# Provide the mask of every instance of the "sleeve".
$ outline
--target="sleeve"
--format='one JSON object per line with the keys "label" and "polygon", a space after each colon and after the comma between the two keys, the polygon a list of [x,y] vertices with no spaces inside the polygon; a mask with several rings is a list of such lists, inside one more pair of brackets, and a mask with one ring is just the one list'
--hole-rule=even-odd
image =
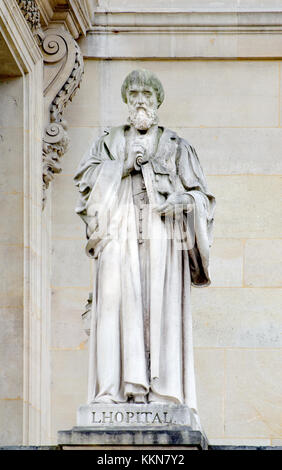
{"label": "sleeve", "polygon": [[74,178],[75,183],[79,191],[79,197],[76,209],[76,213],[82,218],[86,225],[86,236],[88,240],[86,247],[86,254],[91,257],[96,257],[96,249],[99,243],[108,239],[108,232],[110,229],[108,225],[108,217],[111,212],[116,201],[122,176],[123,162],[119,160],[112,159],[106,146],[104,140],[105,136],[102,136],[91,148],[89,154],[82,159],[77,172]]}
{"label": "sleeve", "polygon": [[189,252],[192,284],[199,287],[210,284],[209,261],[209,250],[212,243],[212,234],[214,218],[215,204],[215,198],[208,190],[206,180],[195,149],[185,141],[180,142],[180,149],[178,161],[178,173],[182,184],[186,192],[193,197],[194,201],[193,226],[188,228],[193,231],[194,246]]}
{"label": "sleeve", "polygon": [[92,145],[86,154],[85,154],[80,163],[74,178],[75,185],[77,186],[79,193],[79,197],[77,205],[75,211],[87,224],[86,213],[86,209],[88,200],[92,190],[98,177],[101,167],[101,163],[107,160],[103,152],[104,136],[102,136]]}

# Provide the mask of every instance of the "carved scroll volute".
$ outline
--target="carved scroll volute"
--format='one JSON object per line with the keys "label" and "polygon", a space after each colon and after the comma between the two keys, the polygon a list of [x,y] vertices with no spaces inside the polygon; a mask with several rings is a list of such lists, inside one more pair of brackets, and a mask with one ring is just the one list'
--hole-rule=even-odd
{"label": "carved scroll volute", "polygon": [[44,32],[41,39],[41,46],[44,62],[44,84],[45,118],[47,123],[43,138],[43,208],[46,200],[46,191],[55,174],[61,172],[60,159],[67,150],[69,141],[66,121],[63,120],[63,113],[66,105],[70,102],[79,87],[83,73],[83,59],[78,45],[71,35],[67,31],[50,29]]}

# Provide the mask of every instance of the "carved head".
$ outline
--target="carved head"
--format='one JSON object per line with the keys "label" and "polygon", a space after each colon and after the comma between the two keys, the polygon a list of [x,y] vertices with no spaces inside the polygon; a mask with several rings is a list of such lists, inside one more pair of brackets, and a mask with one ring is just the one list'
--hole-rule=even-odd
{"label": "carved head", "polygon": [[152,72],[142,69],[132,71],[124,80],[121,90],[122,100],[128,105],[129,115],[129,122],[136,128],[140,130],[145,130],[150,128],[150,127],[158,122],[157,110],[164,100],[164,91],[161,83],[157,77]]}

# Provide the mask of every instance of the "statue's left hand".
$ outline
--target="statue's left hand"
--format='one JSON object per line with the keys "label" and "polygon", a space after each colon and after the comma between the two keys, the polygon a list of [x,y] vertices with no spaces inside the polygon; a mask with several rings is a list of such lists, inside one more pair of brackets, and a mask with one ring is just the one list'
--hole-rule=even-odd
{"label": "statue's left hand", "polygon": [[[192,205],[194,201],[193,197],[186,193],[173,193],[171,194],[170,194],[166,201],[160,206],[155,208],[155,209],[159,214],[163,216],[168,215],[176,215],[181,214],[185,210],[186,212],[189,211],[189,205]],[[192,208],[191,206],[190,211]]]}

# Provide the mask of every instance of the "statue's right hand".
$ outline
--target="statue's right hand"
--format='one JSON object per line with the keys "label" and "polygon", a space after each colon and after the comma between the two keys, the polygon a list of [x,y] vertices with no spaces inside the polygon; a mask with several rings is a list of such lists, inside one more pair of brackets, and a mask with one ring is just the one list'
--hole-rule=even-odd
{"label": "statue's right hand", "polygon": [[145,154],[146,152],[144,146],[138,142],[134,142],[132,145],[124,162],[124,166],[123,177],[129,175],[131,171],[135,169],[135,170],[139,171],[142,163],[145,163]]}

